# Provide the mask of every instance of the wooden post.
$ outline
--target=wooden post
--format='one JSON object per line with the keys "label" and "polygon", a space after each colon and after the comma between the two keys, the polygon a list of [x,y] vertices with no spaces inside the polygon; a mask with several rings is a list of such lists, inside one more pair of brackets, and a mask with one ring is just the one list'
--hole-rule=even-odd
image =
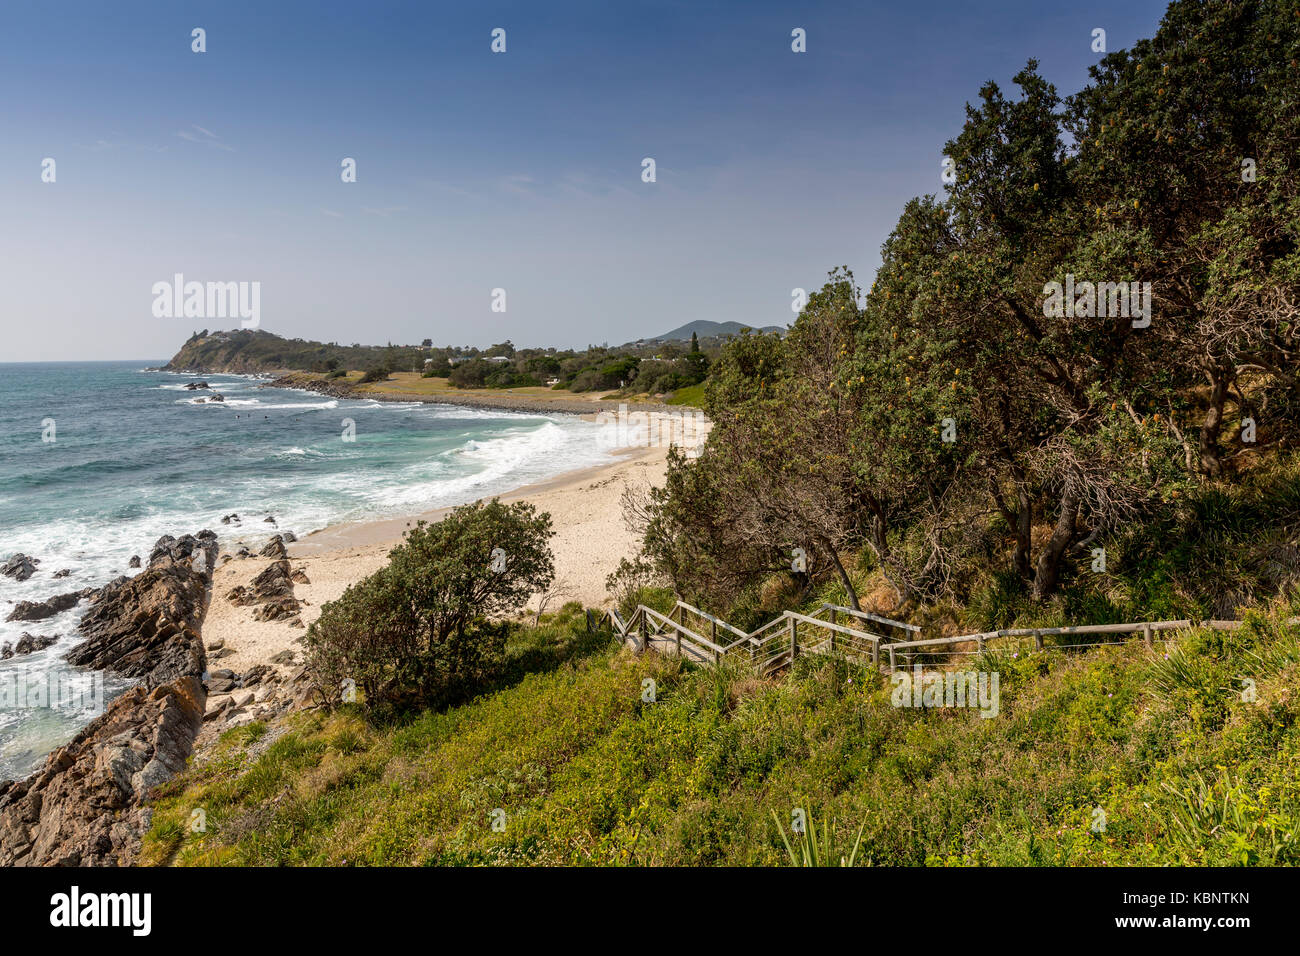
{"label": "wooden post", "polygon": [[889,655],[889,665],[891,674],[896,671],[895,648],[891,645],[888,649]]}
{"label": "wooden post", "polygon": [[790,655],[792,664],[797,655],[798,650],[797,625],[796,619],[792,617],[789,619],[790,639]]}
{"label": "wooden post", "polygon": [[681,632],[679,629],[674,631],[675,635],[676,654],[679,658],[682,654],[681,640],[682,640]]}
{"label": "wooden post", "polygon": [[1148,623],[1144,623],[1142,630],[1144,642],[1149,647],[1153,646],[1153,631],[1151,625]]}
{"label": "wooden post", "polygon": [[877,640],[872,641],[872,659],[873,669],[879,669],[879,641]]}
{"label": "wooden post", "polygon": [[1042,651],[1044,646],[1042,634],[1040,630],[1035,629],[1033,634],[1036,650]]}
{"label": "wooden post", "polygon": [[718,631],[717,624],[716,620],[711,622],[711,638],[714,644],[717,644]]}

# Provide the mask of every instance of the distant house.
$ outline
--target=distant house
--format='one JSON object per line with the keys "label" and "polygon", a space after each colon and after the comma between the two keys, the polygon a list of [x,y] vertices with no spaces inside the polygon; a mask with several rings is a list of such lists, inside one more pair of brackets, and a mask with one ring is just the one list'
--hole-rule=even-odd
{"label": "distant house", "polygon": [[494,362],[499,363],[503,363],[511,361],[511,359],[505,356],[492,356],[486,358],[486,361]]}
{"label": "distant house", "polygon": [[552,377],[545,382],[548,387],[552,387],[558,384],[560,380],[556,377]]}

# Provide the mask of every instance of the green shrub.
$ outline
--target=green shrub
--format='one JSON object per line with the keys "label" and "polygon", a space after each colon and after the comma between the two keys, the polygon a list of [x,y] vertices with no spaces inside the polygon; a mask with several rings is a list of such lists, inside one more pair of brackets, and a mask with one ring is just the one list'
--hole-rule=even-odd
{"label": "green shrub", "polygon": [[352,688],[362,693],[365,706],[373,711],[443,706],[476,693],[502,673],[507,626],[488,617],[519,607],[533,593],[544,591],[554,578],[553,559],[547,543],[552,533],[548,514],[539,514],[527,502],[504,505],[495,500],[458,507],[439,523],[418,522],[391,553],[388,565],[346,590],[338,600],[326,604],[306,635],[308,668],[316,688],[328,704],[338,704]]}

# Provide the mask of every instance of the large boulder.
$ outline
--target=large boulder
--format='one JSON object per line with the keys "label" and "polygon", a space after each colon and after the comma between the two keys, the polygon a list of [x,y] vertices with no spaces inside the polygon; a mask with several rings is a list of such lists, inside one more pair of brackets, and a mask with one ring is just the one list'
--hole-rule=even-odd
{"label": "large boulder", "polygon": [[18,581],[26,581],[36,572],[39,561],[21,553],[16,553],[0,566],[0,575],[12,578]]}
{"label": "large boulder", "polygon": [[275,534],[259,552],[259,556],[275,559],[283,559],[287,557],[287,552],[284,538],[279,534]]}

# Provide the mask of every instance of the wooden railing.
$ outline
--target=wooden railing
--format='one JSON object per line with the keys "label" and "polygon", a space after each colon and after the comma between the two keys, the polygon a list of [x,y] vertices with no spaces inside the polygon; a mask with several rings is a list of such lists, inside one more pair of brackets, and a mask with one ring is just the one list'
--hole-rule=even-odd
{"label": "wooden railing", "polygon": [[[706,664],[719,664],[724,658],[745,660],[763,675],[788,667],[798,656],[812,654],[835,656],[891,672],[918,663],[941,667],[953,658],[979,655],[995,643],[1001,650],[1008,642],[1037,651],[1056,650],[1124,643],[1107,637],[1142,633],[1144,644],[1152,646],[1155,633],[1195,627],[1229,630],[1242,626],[1241,620],[1180,620],[1038,628],[1005,629],[943,638],[903,640],[841,623],[841,616],[911,635],[921,632],[919,627],[843,606],[824,604],[810,615],[789,611],[748,633],[694,606],[678,601],[668,615],[640,604],[626,623],[615,609],[600,614],[597,622],[608,622],[618,637],[641,651],[652,648]],[[588,611],[588,628],[593,627],[593,617]],[[1291,618],[1288,624],[1300,623],[1300,619]],[[882,661],[882,646],[888,659]]]}
{"label": "wooden railing", "polygon": [[[641,604],[626,622],[613,610],[602,615],[626,643],[631,643],[638,651],[655,647],[701,663],[719,664],[724,658],[743,659],[764,674],[783,668],[802,654],[836,655],[879,667],[880,645],[890,638],[838,622],[841,615],[914,633],[918,630],[915,626],[847,608],[824,604],[811,616],[789,611],[750,633],[680,600],[667,615]],[[709,637],[700,632],[707,629]]]}
{"label": "wooden railing", "polygon": [[[1017,646],[1027,646],[1027,640],[1032,640],[1034,651],[1063,650],[1080,647],[1092,647],[1125,642],[1091,638],[1104,638],[1114,635],[1142,633],[1145,646],[1152,646],[1154,633],[1202,626],[1217,629],[1231,629],[1241,626],[1242,621],[1199,621],[1182,620],[1039,628],[1004,629],[965,635],[893,643],[888,646],[889,670],[894,671],[900,666],[907,667],[918,661],[932,663],[936,657],[947,659],[954,657],[979,655],[993,642],[1015,641]],[[1084,640],[1061,640],[1057,638],[1083,636]]]}

